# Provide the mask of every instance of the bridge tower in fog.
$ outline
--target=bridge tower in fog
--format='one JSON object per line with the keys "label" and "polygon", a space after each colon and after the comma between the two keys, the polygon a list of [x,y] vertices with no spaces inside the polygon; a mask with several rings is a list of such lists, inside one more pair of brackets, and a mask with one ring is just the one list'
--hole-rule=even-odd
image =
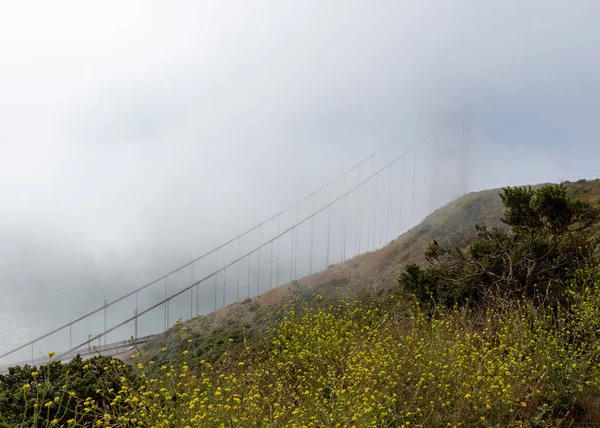
{"label": "bridge tower in fog", "polygon": [[433,140],[430,149],[428,165],[429,174],[427,178],[429,190],[429,213],[453,199],[470,191],[469,181],[470,159],[472,141],[471,134],[471,115],[468,109],[459,110],[451,110],[441,114],[436,122],[440,124],[435,129]]}

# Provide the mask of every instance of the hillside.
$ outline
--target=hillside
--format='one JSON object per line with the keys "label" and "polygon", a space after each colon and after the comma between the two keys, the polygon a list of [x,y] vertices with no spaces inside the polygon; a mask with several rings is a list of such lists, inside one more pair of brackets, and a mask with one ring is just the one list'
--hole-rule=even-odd
{"label": "hillside", "polygon": [[[184,323],[183,339],[192,339],[195,345],[194,354],[202,358],[213,359],[222,354],[223,350],[240,343],[244,339],[249,340],[260,337],[259,331],[265,327],[270,314],[276,312],[295,295],[304,301],[311,301],[314,295],[322,296],[325,303],[335,301],[341,298],[364,298],[369,296],[382,297],[389,295],[397,285],[397,279],[404,266],[411,263],[425,264],[424,252],[428,244],[435,240],[442,242],[448,240],[461,246],[466,246],[474,235],[475,225],[483,225],[505,229],[505,225],[499,221],[503,211],[503,205],[499,196],[501,189],[492,189],[468,194],[455,200],[432,213],[420,224],[400,236],[379,250],[359,255],[345,262],[288,284],[283,285],[256,297],[232,304],[214,313],[198,317]],[[570,195],[600,207],[600,180],[591,181],[565,182]],[[174,350],[180,338],[171,330],[140,347],[147,360],[155,357],[161,360],[169,356],[160,352],[163,347]],[[126,359],[131,353],[120,356]],[[233,338],[233,345],[227,341]]]}
{"label": "hillside", "polygon": [[[175,324],[168,332],[119,359],[99,356],[83,361],[79,356],[64,364],[49,356],[47,365],[14,367],[0,378],[0,426],[154,426],[158,427],[251,426],[279,427],[368,426],[428,427],[471,426],[477,427],[600,426],[600,258],[598,229],[589,234],[591,224],[600,227],[600,181],[569,183],[566,190],[579,199],[570,199],[563,188],[545,185],[533,191],[521,188],[498,189],[470,194],[438,210],[419,225],[381,249],[206,316]],[[435,266],[422,268],[412,263],[423,263],[423,250],[433,238],[440,243],[449,240],[462,249],[470,243],[469,251],[442,250],[438,244],[428,249],[428,260],[435,260]],[[506,228],[505,232],[480,230],[476,236],[470,231],[477,224]],[[504,211],[505,225],[498,223]],[[537,272],[528,266],[539,264]]]}

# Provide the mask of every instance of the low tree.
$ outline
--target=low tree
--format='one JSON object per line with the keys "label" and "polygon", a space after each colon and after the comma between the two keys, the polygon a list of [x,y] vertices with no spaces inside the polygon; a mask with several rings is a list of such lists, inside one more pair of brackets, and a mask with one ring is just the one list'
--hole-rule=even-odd
{"label": "low tree", "polygon": [[548,185],[535,190],[531,188],[505,187],[500,195],[506,210],[501,221],[508,226],[508,230],[489,229],[484,226],[476,226],[476,236],[474,242],[466,248],[453,245],[441,245],[435,241],[428,246],[425,256],[431,267],[424,270],[416,265],[407,266],[399,278],[400,284],[423,301],[445,305],[462,304],[468,299],[475,301],[485,300],[490,294],[499,294],[510,297],[521,296],[532,298],[536,296],[546,301],[560,298],[562,284],[571,277],[578,268],[593,257],[598,246],[598,239],[590,233],[592,226],[600,222],[600,211],[586,202],[571,198],[563,185]]}

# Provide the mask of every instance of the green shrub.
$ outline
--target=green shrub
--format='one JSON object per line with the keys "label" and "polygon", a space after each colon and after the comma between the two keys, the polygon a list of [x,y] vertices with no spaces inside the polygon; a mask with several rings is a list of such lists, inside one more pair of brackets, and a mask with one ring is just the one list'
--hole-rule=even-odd
{"label": "green shrub", "polygon": [[501,296],[514,299],[524,296],[546,304],[555,304],[563,300],[565,286],[573,277],[573,273],[590,262],[597,261],[598,239],[589,232],[600,220],[600,211],[589,204],[569,197],[565,187],[549,185],[535,190],[528,188],[505,188],[500,196],[506,207],[502,221],[510,227],[506,232],[477,225],[475,241],[465,249],[455,245],[441,245],[435,241],[428,247],[425,256],[432,266],[424,269],[416,265],[407,266],[399,277],[399,281],[403,288],[417,296],[419,300],[429,305],[442,305],[450,307],[463,304],[468,300],[478,303],[486,301],[492,296]]}
{"label": "green shrub", "polygon": [[38,367],[26,365],[22,367],[18,366],[9,368],[8,374],[0,375],[0,426],[15,427],[47,426],[53,421],[57,424],[66,424],[68,420],[78,418],[82,423],[91,422],[93,418],[82,415],[82,407],[78,401],[81,397],[95,403],[100,408],[106,407],[107,402],[119,389],[122,377],[135,384],[135,377],[131,368],[120,361],[109,357],[97,356],[85,361],[78,355],[66,364],[49,359],[48,364]]}

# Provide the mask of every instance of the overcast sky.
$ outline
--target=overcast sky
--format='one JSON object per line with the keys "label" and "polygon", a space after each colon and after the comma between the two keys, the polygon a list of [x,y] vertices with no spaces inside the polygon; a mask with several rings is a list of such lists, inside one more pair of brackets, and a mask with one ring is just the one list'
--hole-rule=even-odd
{"label": "overcast sky", "polygon": [[600,3],[596,1],[360,1],[177,1],[0,1],[0,288],[3,306],[18,311],[33,299],[60,289],[75,293],[117,276],[168,270],[264,218],[346,169],[379,147],[392,144],[409,146],[430,128],[437,113],[467,106],[473,117],[472,189],[556,180],[560,176],[600,175],[598,128],[600,107]]}

